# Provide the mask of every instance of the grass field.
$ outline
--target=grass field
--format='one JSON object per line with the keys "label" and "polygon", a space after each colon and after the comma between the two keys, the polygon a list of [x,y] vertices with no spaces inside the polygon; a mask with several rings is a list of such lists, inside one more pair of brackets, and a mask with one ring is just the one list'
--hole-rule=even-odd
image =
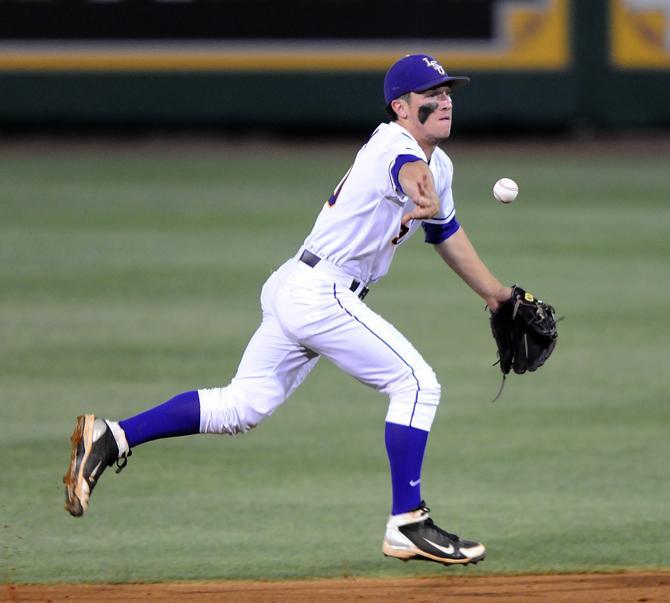
{"label": "grass field", "polygon": [[[391,496],[382,434],[387,400],[322,362],[295,395],[271,419],[247,435],[234,438],[203,436],[160,441],[138,448],[121,475],[105,474],[86,517],[76,521],[63,511],[62,483],[75,416],[85,411],[120,419],[186,390],[227,383],[259,318],[258,293],[265,277],[300,245],[321,205],[348,166],[357,146],[263,147],[150,148],[16,149],[0,151],[0,377],[0,580],[5,582],[156,581],[176,579],[434,575],[446,570],[430,564],[403,564],[382,557],[380,547]],[[490,557],[467,574],[589,571],[670,567],[669,401],[670,209],[668,155],[622,149],[573,155],[559,150],[471,147],[453,143],[458,216],[490,267],[504,282],[518,282],[552,302],[565,317],[556,353],[539,373],[509,379],[502,399],[491,405],[500,381],[484,306],[418,237],[399,251],[390,275],[375,287],[366,301],[408,335],[436,370],[446,392],[430,438],[422,488],[440,526],[487,543]],[[522,194],[512,206],[498,205],[489,194],[493,182],[502,175],[518,179]]]}

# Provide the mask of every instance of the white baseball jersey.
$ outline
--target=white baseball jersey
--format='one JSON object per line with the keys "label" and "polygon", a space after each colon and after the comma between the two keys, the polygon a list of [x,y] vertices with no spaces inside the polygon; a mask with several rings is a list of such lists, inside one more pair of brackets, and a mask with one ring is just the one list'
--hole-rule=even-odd
{"label": "white baseball jersey", "polygon": [[[355,162],[339,184],[319,215],[311,233],[304,242],[304,248],[340,267],[351,276],[364,283],[374,283],[388,272],[397,245],[408,239],[418,228],[421,221],[413,220],[407,232],[399,237],[401,217],[413,209],[413,203],[404,193],[398,180],[398,173],[404,163],[418,159],[428,162],[425,154],[413,136],[400,125],[392,122],[380,124],[357,155]],[[451,186],[453,171],[452,162],[441,149],[436,148],[429,163],[441,204],[439,214],[424,223],[432,224],[433,233],[443,230],[448,235],[457,229]]]}
{"label": "white baseball jersey", "polygon": [[441,202],[440,212],[431,220],[413,222],[400,233],[401,217],[413,209],[398,180],[399,169],[407,162],[427,159],[416,140],[402,127],[395,123],[384,123],[377,128],[319,215],[313,229],[296,256],[284,263],[265,283],[261,297],[263,321],[246,348],[235,377],[227,387],[199,390],[200,408],[200,428],[201,432],[234,433],[251,429],[275,411],[304,380],[322,356],[358,380],[389,396],[387,422],[429,431],[439,403],[441,388],[432,369],[402,333],[366,305],[359,296],[361,285],[377,281],[387,273],[396,248],[423,224],[428,243],[439,243],[458,230],[451,190],[453,164],[441,149],[435,149],[429,163]]}

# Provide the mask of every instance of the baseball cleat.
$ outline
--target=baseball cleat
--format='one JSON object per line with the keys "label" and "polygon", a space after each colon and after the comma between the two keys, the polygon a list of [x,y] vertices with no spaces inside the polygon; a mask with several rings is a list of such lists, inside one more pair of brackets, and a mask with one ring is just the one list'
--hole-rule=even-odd
{"label": "baseball cleat", "polygon": [[460,565],[475,564],[484,559],[486,552],[485,546],[477,542],[465,540],[454,534],[449,533],[435,525],[429,514],[429,510],[422,501],[421,507],[407,513],[391,516],[387,524],[383,547],[384,555],[406,561],[413,559],[432,561],[446,565]]}
{"label": "baseball cleat", "polygon": [[105,420],[89,414],[78,416],[76,426],[71,438],[71,458],[67,472],[63,478],[65,486],[65,510],[75,517],[79,517],[87,510],[90,496],[98,480],[106,468],[116,462],[118,467],[117,474],[127,463],[126,455],[119,459],[119,449],[111,429]]}

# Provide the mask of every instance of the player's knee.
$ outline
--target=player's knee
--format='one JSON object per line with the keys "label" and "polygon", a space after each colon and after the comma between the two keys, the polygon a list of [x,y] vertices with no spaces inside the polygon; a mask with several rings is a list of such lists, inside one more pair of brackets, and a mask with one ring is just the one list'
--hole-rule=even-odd
{"label": "player's knee", "polygon": [[247,432],[255,427],[266,418],[272,414],[272,410],[255,407],[248,402],[244,393],[231,386],[224,388],[199,389],[200,407],[200,433],[234,434]]}
{"label": "player's knee", "polygon": [[420,384],[420,388],[417,393],[417,405],[420,406],[425,407],[432,412],[431,421],[440,402],[442,388],[431,368],[422,377]]}
{"label": "player's knee", "polygon": [[419,394],[419,398],[424,400],[428,403],[430,403],[435,406],[438,406],[440,402],[442,389],[436,378],[433,381],[426,384],[425,388],[422,388]]}
{"label": "player's knee", "polygon": [[409,367],[395,378],[394,383],[391,383],[387,389],[387,393],[392,397],[401,394],[409,394],[413,395],[417,394],[421,397],[435,401],[435,405],[439,403],[441,391],[441,386],[434,372],[430,366],[424,363],[423,365]]}
{"label": "player's knee", "polygon": [[397,388],[390,393],[390,402],[386,420],[398,424],[411,426],[428,431],[431,427],[440,401],[441,393],[441,386],[431,368],[426,365],[422,370],[414,370],[409,375]]}

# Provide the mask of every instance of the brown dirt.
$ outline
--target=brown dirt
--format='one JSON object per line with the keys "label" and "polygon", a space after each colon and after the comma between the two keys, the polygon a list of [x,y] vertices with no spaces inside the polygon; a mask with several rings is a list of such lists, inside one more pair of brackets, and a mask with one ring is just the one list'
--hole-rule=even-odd
{"label": "brown dirt", "polygon": [[3,585],[0,594],[0,601],[65,602],[149,601],[212,602],[252,602],[295,603],[321,601],[410,601],[414,603],[426,603],[446,600],[461,603],[500,603],[547,602],[551,603],[638,602],[660,603],[670,601],[670,572],[640,573],[493,577],[439,577],[404,579],[355,579],[267,582],[237,581],[213,582],[192,582],[157,584],[87,585]]}

